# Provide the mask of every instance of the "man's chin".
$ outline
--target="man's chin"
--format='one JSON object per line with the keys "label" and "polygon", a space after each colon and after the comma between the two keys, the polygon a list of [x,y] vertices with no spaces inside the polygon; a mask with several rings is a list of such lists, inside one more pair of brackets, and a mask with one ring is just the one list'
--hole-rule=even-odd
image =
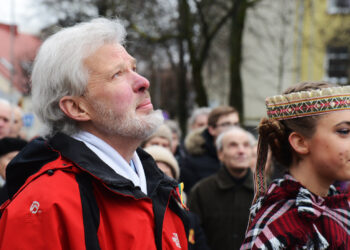
{"label": "man's chin", "polygon": [[164,118],[161,110],[153,110],[153,111],[146,115],[138,116],[143,120],[144,128],[144,133],[142,133],[142,139],[146,139],[156,131],[164,122]]}
{"label": "man's chin", "polygon": [[164,122],[164,118],[163,115],[162,110],[159,109],[155,110],[152,109],[147,111],[141,112],[140,111],[140,115],[148,116],[151,115],[151,116],[155,115],[159,116],[160,119],[161,117]]}
{"label": "man's chin", "polygon": [[144,119],[147,119],[146,123],[147,122],[154,123],[154,126],[155,124],[157,128],[164,123],[164,118],[163,114],[161,110],[153,110],[147,114],[144,115]]}
{"label": "man's chin", "polygon": [[243,166],[239,166],[235,165],[237,166],[232,167],[232,171],[233,170],[237,172],[243,172],[247,170],[247,169],[251,167],[247,166],[249,167]]}
{"label": "man's chin", "polygon": [[152,109],[147,109],[149,110],[142,109],[144,110],[136,110],[136,114],[140,116],[146,116],[151,114],[155,111]]}

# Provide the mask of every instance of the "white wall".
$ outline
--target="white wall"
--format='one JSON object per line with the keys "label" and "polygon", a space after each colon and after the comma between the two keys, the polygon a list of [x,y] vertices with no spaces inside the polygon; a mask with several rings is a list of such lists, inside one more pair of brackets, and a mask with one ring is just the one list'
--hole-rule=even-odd
{"label": "white wall", "polygon": [[246,19],[246,23],[243,41],[243,59],[242,76],[244,84],[244,89],[245,125],[256,126],[259,122],[262,116],[266,116],[265,105],[265,97],[279,94],[292,84],[293,60],[293,37],[294,15],[295,2],[288,0],[263,0],[258,4],[249,10]]}

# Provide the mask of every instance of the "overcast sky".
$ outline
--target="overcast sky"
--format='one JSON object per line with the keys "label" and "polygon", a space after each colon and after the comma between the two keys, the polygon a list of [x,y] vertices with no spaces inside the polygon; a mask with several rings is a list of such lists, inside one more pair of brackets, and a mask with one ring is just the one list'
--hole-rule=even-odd
{"label": "overcast sky", "polygon": [[[38,3],[40,1],[32,0],[0,0],[0,22],[8,24],[12,23],[16,23],[18,25],[21,32],[35,34],[39,32],[40,28],[45,26],[53,19],[48,16],[44,10],[40,10]],[[13,18],[11,8],[12,4],[15,13]]]}

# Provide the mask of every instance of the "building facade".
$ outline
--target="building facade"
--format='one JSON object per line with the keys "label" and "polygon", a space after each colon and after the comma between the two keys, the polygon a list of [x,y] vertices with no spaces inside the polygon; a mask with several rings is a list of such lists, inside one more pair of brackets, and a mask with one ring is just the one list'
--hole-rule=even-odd
{"label": "building facade", "polygon": [[30,76],[32,64],[36,55],[37,51],[41,44],[41,40],[37,37],[29,34],[23,34],[18,30],[16,25],[4,24],[0,23],[0,97],[8,100],[13,105],[19,105],[23,110],[24,131],[28,138],[35,136],[40,125],[34,115],[32,111],[30,99]]}
{"label": "building facade", "polygon": [[340,85],[346,85],[350,83],[350,0],[281,0],[277,1],[271,0],[262,0],[248,12],[244,38],[244,59],[242,70],[244,88],[245,126],[256,126],[262,117],[266,116],[265,107],[265,97],[279,94],[288,87],[296,83],[304,81],[327,81]]}

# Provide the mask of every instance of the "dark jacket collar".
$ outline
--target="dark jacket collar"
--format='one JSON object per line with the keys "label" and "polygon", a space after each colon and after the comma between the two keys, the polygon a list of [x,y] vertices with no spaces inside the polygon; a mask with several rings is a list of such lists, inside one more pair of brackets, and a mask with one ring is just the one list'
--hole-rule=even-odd
{"label": "dark jacket collar", "polygon": [[[231,175],[229,173],[225,166],[222,166],[219,170],[217,174],[217,179],[218,187],[222,189],[230,189],[238,185],[233,179]],[[244,181],[242,184],[242,186],[247,188],[248,189],[254,190],[254,184],[253,175],[250,169],[248,169],[248,172],[246,177],[242,177],[246,179]]]}
{"label": "dark jacket collar", "polygon": [[[124,190],[124,192],[129,192],[136,197],[145,197],[139,188],[135,188],[131,181],[118,174],[106,164],[82,142],[62,133],[58,133],[46,141],[42,138],[38,138],[29,143],[10,164],[7,173],[8,177],[9,193],[13,195],[24,183],[29,176],[34,174],[45,164],[58,158],[60,154],[65,158],[70,160],[83,170],[104,183],[112,189]],[[163,183],[170,184],[175,187],[177,182],[165,176],[158,168],[152,157],[140,148],[136,150],[144,168],[147,184],[147,188],[149,196]]]}
{"label": "dark jacket collar", "polygon": [[[49,140],[49,144],[55,149],[61,152],[62,156],[66,157],[76,163],[77,165],[86,170],[94,176],[100,179],[109,186],[118,187],[127,186],[131,188],[135,188],[134,184],[129,180],[118,174],[106,164],[92,151],[82,142],[74,139],[73,138],[62,133],[58,133],[53,138]],[[176,186],[176,181],[169,178],[157,167],[155,162],[152,157],[139,147],[137,151],[143,166],[145,173],[147,185],[147,190],[150,197],[160,183],[170,183],[174,186]],[[138,186],[136,190],[142,193]],[[140,194],[136,196],[144,196]]]}
{"label": "dark jacket collar", "polygon": [[202,132],[202,135],[205,141],[205,145],[204,145],[206,149],[208,154],[215,158],[217,158],[217,154],[215,146],[214,138],[209,132],[208,128]]}

